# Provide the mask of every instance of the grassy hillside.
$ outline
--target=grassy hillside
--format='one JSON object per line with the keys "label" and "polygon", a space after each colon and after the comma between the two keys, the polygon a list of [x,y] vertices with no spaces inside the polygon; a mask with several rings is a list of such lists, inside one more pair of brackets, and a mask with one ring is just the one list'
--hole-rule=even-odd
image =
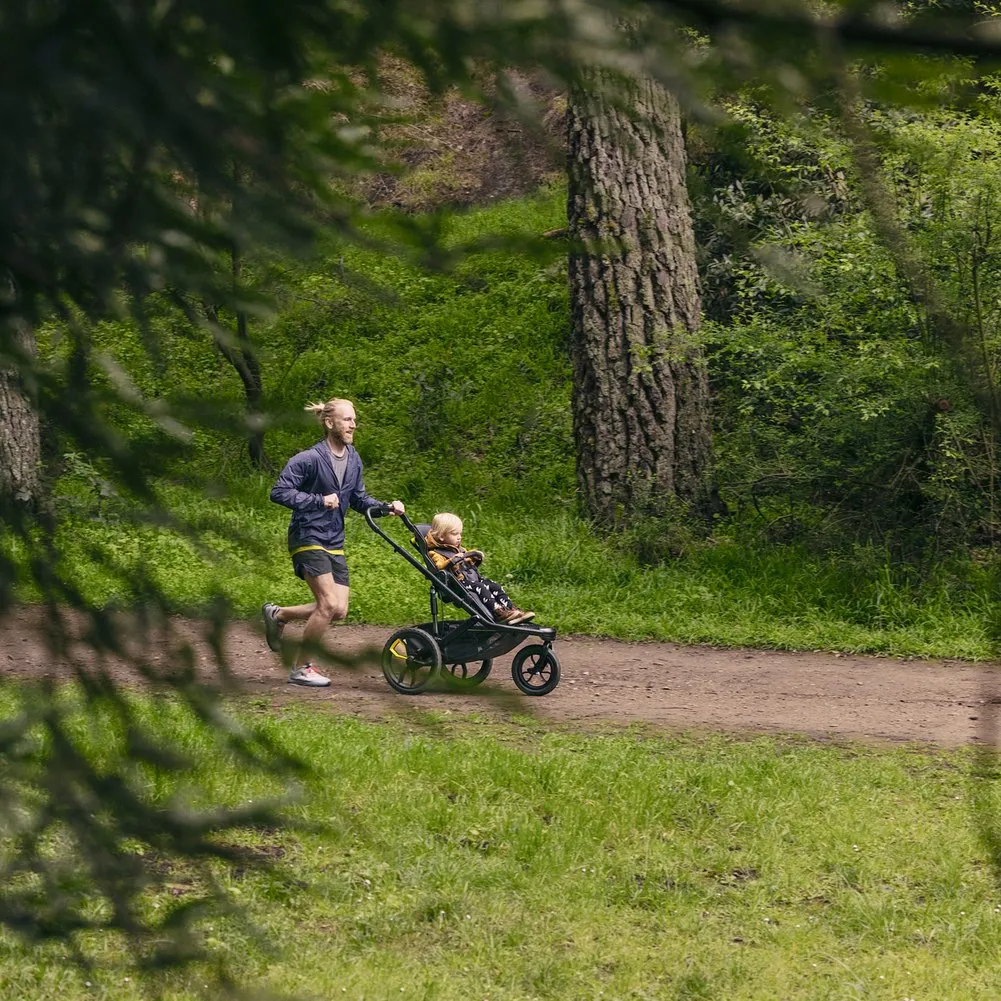
{"label": "grassy hillside", "polygon": [[[700,541],[671,524],[636,526],[617,538],[603,538],[579,518],[575,496],[571,426],[565,247],[525,250],[525,242],[563,224],[565,192],[557,188],[460,215],[417,217],[414,227],[440,227],[452,249],[490,241],[445,274],[371,247],[330,245],[310,262],[260,260],[255,266],[259,286],[278,293],[279,310],[253,321],[269,402],[280,417],[267,433],[267,449],[277,464],[319,438],[318,426],[301,413],[306,402],[338,395],[355,400],[360,422],[357,439],[372,494],[403,499],[421,519],[448,508],[466,519],[466,539],[488,553],[487,572],[509,585],[517,600],[565,631],[682,641],[976,658],[993,655],[993,605],[997,573],[991,558],[941,554],[902,559],[893,541],[826,530],[829,508],[738,492],[741,478],[783,464],[792,477],[809,478],[808,457],[822,453],[822,440],[851,442],[860,457],[898,434],[899,397],[922,392],[913,382],[876,381],[856,348],[815,334],[784,360],[779,383],[759,376],[794,333],[772,326],[714,329],[720,474],[734,516]],[[305,592],[288,567],[283,545],[288,513],[267,501],[271,477],[249,470],[241,437],[207,422],[181,447],[147,418],[113,414],[127,435],[178,452],[160,489],[166,508],[195,528],[188,539],[160,524],[136,523],[134,505],[108,490],[98,462],[70,455],[59,485],[62,559],[85,592],[102,601],[133,601],[140,570],[150,571],[177,610],[195,611],[220,594],[242,615],[253,615],[263,600],[299,601]],[[209,398],[214,414],[240,414],[239,380],[206,339],[165,307],[152,319],[161,340],[162,357],[151,359],[138,335],[117,323],[101,328],[102,347],[119,359],[145,395],[179,401]],[[421,581],[353,516],[349,520],[348,546],[354,573],[352,619],[390,624],[423,616],[426,597]],[[817,423],[782,421],[772,399],[793,384],[809,387]],[[880,353],[878,374],[908,371],[906,358],[895,358],[892,370]],[[878,392],[887,394],[886,419],[875,412]],[[385,235],[385,223],[372,222],[371,240]]]}

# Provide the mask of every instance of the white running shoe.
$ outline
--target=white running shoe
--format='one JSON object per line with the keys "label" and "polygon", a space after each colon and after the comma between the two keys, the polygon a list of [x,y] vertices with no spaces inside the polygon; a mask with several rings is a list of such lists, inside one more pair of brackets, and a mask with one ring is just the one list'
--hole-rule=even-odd
{"label": "white running shoe", "polygon": [[330,680],[315,670],[311,664],[308,664],[294,669],[289,676],[288,683],[308,687],[326,687],[330,685]]}

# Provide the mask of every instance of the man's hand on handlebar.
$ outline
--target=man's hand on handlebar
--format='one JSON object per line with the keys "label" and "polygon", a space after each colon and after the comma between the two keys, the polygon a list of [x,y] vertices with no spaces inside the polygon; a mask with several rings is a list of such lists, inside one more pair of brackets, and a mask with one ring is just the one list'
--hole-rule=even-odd
{"label": "man's hand on handlebar", "polygon": [[389,504],[377,504],[367,509],[364,515],[368,518],[379,518],[387,516],[402,516],[405,512],[403,503],[397,500]]}

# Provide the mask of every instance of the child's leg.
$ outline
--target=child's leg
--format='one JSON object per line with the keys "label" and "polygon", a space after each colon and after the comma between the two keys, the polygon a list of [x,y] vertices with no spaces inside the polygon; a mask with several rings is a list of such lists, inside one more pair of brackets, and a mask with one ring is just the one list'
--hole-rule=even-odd
{"label": "child's leg", "polygon": [[497,608],[497,607],[510,609],[514,607],[513,603],[502,587],[494,581],[487,578],[481,578],[480,585],[483,586],[489,595],[489,607]]}
{"label": "child's leg", "polygon": [[490,611],[494,611],[496,607],[496,600],[484,581],[479,581],[468,586],[469,591],[476,596],[483,605]]}
{"label": "child's leg", "polygon": [[482,578],[480,583],[485,586],[491,596],[491,600],[495,603],[493,607],[495,618],[499,621],[515,624],[525,622],[533,618],[535,613],[530,611],[524,611],[514,605],[511,599],[500,585],[490,579]]}

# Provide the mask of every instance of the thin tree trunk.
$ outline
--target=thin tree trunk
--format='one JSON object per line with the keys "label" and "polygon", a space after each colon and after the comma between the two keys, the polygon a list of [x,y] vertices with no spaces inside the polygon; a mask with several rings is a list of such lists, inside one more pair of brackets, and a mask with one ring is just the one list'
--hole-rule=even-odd
{"label": "thin tree trunk", "polygon": [[[39,500],[41,451],[39,418],[18,371],[11,367],[0,367],[0,511],[15,508],[27,509],[35,506]],[[37,347],[33,334],[26,328],[15,328],[14,344],[29,357],[34,357]]]}
{"label": "thin tree trunk", "polygon": [[[249,458],[255,468],[273,472],[274,468],[266,452],[263,416],[263,382],[259,360],[248,332],[248,319],[245,310],[236,310],[235,344],[219,320],[219,306],[204,299],[200,302],[205,315],[212,325],[212,335],[215,346],[239,376],[244,391],[245,413],[247,420],[247,445]],[[242,272],[242,258],[239,246],[235,240],[230,244],[230,265],[234,292],[237,292]],[[192,211],[204,218],[211,214],[211,204],[204,203],[196,191],[190,202]],[[239,191],[243,178],[240,168],[235,162],[232,167],[235,192]],[[183,296],[175,296],[175,300],[193,324],[193,315]],[[239,201],[235,193],[230,209],[232,217],[237,218],[240,210]]]}
{"label": "thin tree trunk", "polygon": [[568,122],[570,285],[572,317],[573,405],[579,489],[588,514],[601,524],[614,527],[635,516],[660,516],[680,509],[703,514],[720,504],[714,486],[708,381],[699,337],[700,307],[692,225],[685,176],[686,159],[677,102],[652,80],[633,82],[626,99],[615,103],[600,91],[601,80],[592,88],[574,90],[569,97]]}
{"label": "thin tree trunk", "polygon": [[235,343],[231,341],[219,318],[219,310],[215,304],[203,300],[202,307],[213,327],[212,333],[215,346],[238,374],[244,391],[245,411],[248,424],[247,439],[248,455],[255,468],[270,470],[274,468],[265,450],[265,434],[263,426],[257,423],[262,413],[263,387],[260,365],[248,334],[246,315],[243,311],[237,311],[236,318]]}
{"label": "thin tree trunk", "polygon": [[[262,415],[263,387],[260,365],[248,333],[246,311],[238,310],[236,314],[236,330],[237,352],[220,346],[224,354],[236,369],[243,384],[248,422],[248,452],[252,465],[258,469],[272,470],[272,465],[265,451],[265,434],[263,425],[256,421]],[[231,259],[234,284],[238,284],[242,268],[242,261],[238,250],[234,245]]]}

